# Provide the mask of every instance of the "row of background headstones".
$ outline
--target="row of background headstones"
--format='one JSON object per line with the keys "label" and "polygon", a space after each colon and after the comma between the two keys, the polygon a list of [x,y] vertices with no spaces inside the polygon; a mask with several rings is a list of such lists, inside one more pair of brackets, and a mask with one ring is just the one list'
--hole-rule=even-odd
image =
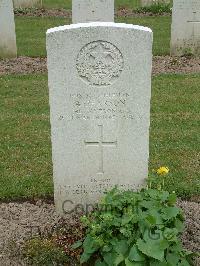
{"label": "row of background headstones", "polygon": [[[200,54],[200,0],[174,0],[172,22],[171,45],[171,55],[196,54]],[[73,0],[73,23],[93,21],[102,21],[102,16],[104,21],[114,21],[114,0],[106,0],[102,1],[86,0],[82,1],[78,0]],[[14,19],[12,0],[0,0],[0,58],[9,58],[17,56],[17,52]],[[16,7],[17,6],[21,6],[25,3],[30,6],[41,4],[41,0],[13,0]],[[141,0],[147,4],[153,1],[149,0]]]}

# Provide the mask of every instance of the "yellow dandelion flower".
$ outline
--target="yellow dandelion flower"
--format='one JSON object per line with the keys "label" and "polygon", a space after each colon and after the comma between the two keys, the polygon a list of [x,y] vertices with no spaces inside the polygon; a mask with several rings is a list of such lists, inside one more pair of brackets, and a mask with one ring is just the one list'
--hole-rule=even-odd
{"label": "yellow dandelion flower", "polygon": [[157,174],[161,175],[165,175],[169,173],[169,168],[167,167],[159,167],[161,168],[157,169]]}

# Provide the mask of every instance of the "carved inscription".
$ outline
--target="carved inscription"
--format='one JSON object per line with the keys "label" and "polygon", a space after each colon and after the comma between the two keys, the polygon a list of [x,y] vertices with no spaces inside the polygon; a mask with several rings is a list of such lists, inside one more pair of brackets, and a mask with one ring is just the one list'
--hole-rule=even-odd
{"label": "carved inscription", "polygon": [[110,119],[135,119],[129,107],[129,101],[130,97],[129,93],[99,93],[98,95],[90,93],[81,93],[76,94],[70,94],[71,108],[72,110],[71,119],[86,120]]}
{"label": "carved inscription", "polygon": [[[58,191],[59,194],[64,194],[69,196],[71,195],[90,194],[98,194],[102,195],[105,192],[111,189],[116,186],[116,184],[112,183],[109,179],[109,182],[97,182],[89,185],[87,184],[67,185],[59,186]],[[139,188],[135,185],[131,184],[117,184],[117,186],[120,190],[135,190]]]}
{"label": "carved inscription", "polygon": [[79,53],[77,57],[76,65],[78,73],[82,80],[83,80],[91,85],[101,86],[105,86],[110,85],[119,77],[123,69],[124,65],[123,57],[121,53],[117,47],[110,43],[105,41],[96,41],[91,43],[90,43],[83,47]]}

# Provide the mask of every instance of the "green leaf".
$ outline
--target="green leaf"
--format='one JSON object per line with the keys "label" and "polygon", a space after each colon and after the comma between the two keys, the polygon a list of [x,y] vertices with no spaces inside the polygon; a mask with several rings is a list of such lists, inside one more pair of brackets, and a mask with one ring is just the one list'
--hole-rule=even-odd
{"label": "green leaf", "polygon": [[178,263],[178,266],[190,266],[190,265],[186,259],[183,259],[182,261]]}
{"label": "green leaf", "polygon": [[117,254],[113,252],[111,252],[103,254],[103,257],[106,263],[110,266],[114,266],[115,264],[114,263],[117,257]]}
{"label": "green leaf", "polygon": [[157,211],[157,209],[153,209],[148,211],[148,216],[147,214],[146,220],[152,225],[159,225],[163,224],[163,220],[159,212],[159,208]]}
{"label": "green leaf", "polygon": [[91,256],[92,255],[84,252],[81,256],[80,259],[80,263],[82,264],[86,262],[90,259]]}
{"label": "green leaf", "polygon": [[121,254],[125,256],[126,252],[127,254],[128,248],[129,248],[126,240],[122,240],[118,241],[114,247],[114,250],[119,254]]}
{"label": "green leaf", "polygon": [[108,266],[103,260],[103,262],[99,259],[95,262],[95,266]]}
{"label": "green leaf", "polygon": [[76,249],[82,246],[83,242],[82,244],[82,241],[78,241],[76,242],[72,245],[71,246],[72,249]]}
{"label": "green leaf", "polygon": [[175,226],[178,231],[179,232],[183,232],[183,231],[185,227],[184,223],[179,219],[176,219],[175,222]]}
{"label": "green leaf", "polygon": [[144,266],[146,265],[142,262],[138,262],[130,261],[127,257],[125,260],[125,265],[128,266]]}
{"label": "green leaf", "polygon": [[157,241],[153,241],[153,240],[146,242],[144,240],[140,239],[138,239],[137,243],[136,243],[139,250],[144,254],[152,258],[156,259],[160,261],[163,261],[164,259],[164,251],[163,246],[161,249],[160,243]]}
{"label": "green leaf", "polygon": [[164,209],[163,215],[162,215],[165,220],[169,220],[173,218],[174,218],[179,214],[180,210],[178,207],[168,207]]}
{"label": "green leaf", "polygon": [[138,262],[145,261],[145,257],[138,249],[136,245],[134,245],[131,249],[128,257],[129,259],[129,260]]}
{"label": "green leaf", "polygon": [[104,252],[108,252],[112,250],[112,247],[111,246],[105,245],[104,247],[103,245],[102,251]]}
{"label": "green leaf", "polygon": [[177,197],[175,193],[171,193],[173,194],[170,194],[168,198],[168,202],[170,205],[174,205],[176,203],[177,199]]}
{"label": "green leaf", "polygon": [[94,239],[89,235],[85,238],[85,239],[83,243],[84,252],[90,254],[94,253],[98,248]]}
{"label": "green leaf", "polygon": [[124,261],[124,256],[122,254],[118,254],[114,262],[114,265],[116,266],[120,264],[120,263]]}
{"label": "green leaf", "polygon": [[166,255],[166,259],[169,264],[173,266],[173,265],[177,265],[178,261],[179,261],[180,257],[177,253],[169,253]]}
{"label": "green leaf", "polygon": [[131,220],[131,218],[132,220],[131,215],[127,214],[124,214],[122,218],[121,224],[122,226],[128,224]]}
{"label": "green leaf", "polygon": [[152,201],[148,201],[144,200],[140,203],[140,206],[145,208],[148,209],[152,209],[153,203],[152,205]]}
{"label": "green leaf", "polygon": [[163,233],[164,238],[171,242],[174,241],[174,243],[177,239],[178,230],[175,228],[165,228],[164,232]]}
{"label": "green leaf", "polygon": [[172,264],[172,265],[165,261],[161,262],[157,261],[158,260],[153,260],[152,262],[151,260],[149,266],[175,266],[175,264]]}

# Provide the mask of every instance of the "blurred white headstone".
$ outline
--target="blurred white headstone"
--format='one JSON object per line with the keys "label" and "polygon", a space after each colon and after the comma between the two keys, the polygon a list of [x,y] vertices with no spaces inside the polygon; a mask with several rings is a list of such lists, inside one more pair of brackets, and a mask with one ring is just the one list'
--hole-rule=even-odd
{"label": "blurred white headstone", "polygon": [[171,55],[175,55],[180,56],[185,54],[189,54],[200,55],[200,0],[174,0],[173,7],[172,17],[171,38]]}
{"label": "blurred white headstone", "polygon": [[13,8],[13,4],[12,0],[0,0],[0,58],[10,58],[15,57],[17,56],[16,37],[15,30],[14,13]]}
{"label": "blurred white headstone", "polygon": [[72,3],[72,21],[73,23],[92,22],[114,22],[114,0],[73,0]]}

